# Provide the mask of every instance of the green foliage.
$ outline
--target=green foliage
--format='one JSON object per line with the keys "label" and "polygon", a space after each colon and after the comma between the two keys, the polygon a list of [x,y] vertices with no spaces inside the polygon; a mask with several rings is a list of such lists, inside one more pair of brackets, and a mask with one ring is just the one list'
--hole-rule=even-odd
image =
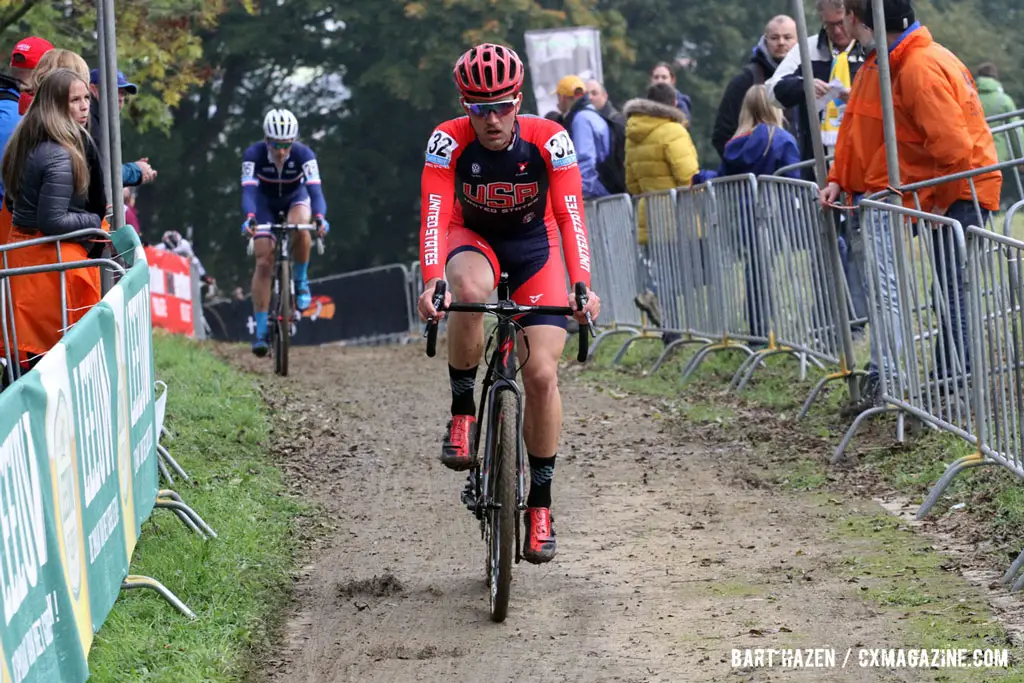
{"label": "green foliage", "polygon": [[[219,16],[227,9],[228,0],[162,0],[157,4],[141,0],[115,0],[118,67],[134,82],[140,86],[140,92],[126,108],[125,117],[135,121],[141,131],[154,126],[166,131],[171,122],[169,107],[176,107],[185,93],[202,82],[206,75],[199,66],[203,55],[201,33],[215,27]],[[72,50],[82,55],[91,67],[99,67],[98,50],[95,38],[97,6],[95,1],[70,3],[53,0],[29,0],[25,2],[0,2],[0,33],[6,50],[24,36],[37,35],[46,38],[57,47]]]}
{"label": "green foliage", "polygon": [[[693,99],[692,133],[703,168],[715,168],[719,161],[709,142],[712,125],[725,83],[743,67],[769,18],[780,13],[791,13],[792,3],[782,0],[759,3],[735,0],[359,0],[334,5],[326,0],[289,0],[283,3],[261,2],[252,16],[238,3],[231,3],[215,30],[200,32],[204,52],[199,72],[208,76],[171,110],[171,133],[126,131],[125,158],[149,156],[160,171],[158,184],[142,189],[138,204],[144,231],[153,239],[164,230],[194,226],[198,254],[224,287],[248,283],[251,265],[236,234],[241,220],[239,174],[241,150],[261,137],[261,115],[274,104],[289,107],[299,116],[302,136],[318,153],[333,230],[326,255],[313,258],[312,276],[415,258],[419,216],[419,184],[425,140],[436,123],[461,114],[450,75],[453,62],[469,45],[486,39],[509,44],[525,55],[523,33],[528,29],[591,24],[601,28],[606,87],[617,107],[646,91],[651,67],[659,61],[695,60],[694,68],[677,70],[677,87]],[[961,56],[970,68],[987,59],[1002,67],[1004,86],[1019,102],[1024,100],[1024,78],[1014,79],[1024,65],[1024,49],[1012,27],[1024,12],[1015,0],[917,0],[918,14],[941,42]],[[810,35],[820,28],[813,0],[805,0]],[[528,77],[526,110],[535,111]]]}

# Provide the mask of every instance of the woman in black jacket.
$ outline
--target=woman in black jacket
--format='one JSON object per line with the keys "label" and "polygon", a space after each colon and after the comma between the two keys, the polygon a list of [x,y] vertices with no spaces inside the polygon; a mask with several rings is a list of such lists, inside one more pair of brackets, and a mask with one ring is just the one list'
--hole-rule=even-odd
{"label": "woman in black jacket", "polygon": [[101,217],[87,210],[90,175],[86,154],[86,134],[83,125],[88,123],[89,97],[87,83],[71,70],[60,68],[51,72],[42,82],[31,107],[10,138],[0,165],[7,197],[13,199],[13,224],[23,231],[36,231],[44,235],[60,235],[88,228],[100,228]]}
{"label": "woman in black jacket", "polygon": [[[14,215],[10,243],[22,242],[43,236],[60,236],[86,229],[100,229],[102,218],[90,205],[89,194],[91,176],[87,155],[89,141],[84,126],[88,121],[90,100],[87,81],[70,69],[59,68],[52,71],[39,85],[32,104],[10,138],[0,163],[6,193],[5,200]],[[20,362],[25,366],[52,347],[69,327],[79,320],[101,297],[98,267],[68,270],[63,278],[65,309],[61,297],[62,277],[54,271],[13,277],[10,282]],[[88,260],[87,244],[67,240],[61,244],[59,253],[54,243],[16,248],[8,252],[8,264],[11,268]]]}
{"label": "woman in black jacket", "polygon": [[[86,208],[91,212],[104,216],[109,212],[104,184],[106,180],[103,173],[99,149],[94,133],[90,128],[91,123],[97,116],[96,107],[92,104],[94,100],[90,97],[90,109],[85,122],[80,119],[76,121],[87,128],[91,134],[85,141],[87,162],[89,166],[90,178],[89,198]],[[52,71],[59,68],[70,69],[87,82],[90,76],[88,65],[80,55],[69,50],[54,47],[42,56],[33,74],[33,92]],[[90,253],[97,257],[102,250],[101,246]]]}

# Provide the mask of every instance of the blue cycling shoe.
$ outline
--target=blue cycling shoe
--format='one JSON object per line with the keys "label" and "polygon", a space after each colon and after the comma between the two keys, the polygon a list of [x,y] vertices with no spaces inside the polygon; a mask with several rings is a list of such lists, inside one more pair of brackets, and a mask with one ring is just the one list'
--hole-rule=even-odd
{"label": "blue cycling shoe", "polygon": [[297,310],[301,312],[307,310],[311,305],[311,293],[308,281],[309,280],[295,281],[296,301]]}
{"label": "blue cycling shoe", "polygon": [[261,358],[266,356],[269,352],[269,344],[267,339],[260,337],[255,340],[252,344],[251,350],[254,355]]}

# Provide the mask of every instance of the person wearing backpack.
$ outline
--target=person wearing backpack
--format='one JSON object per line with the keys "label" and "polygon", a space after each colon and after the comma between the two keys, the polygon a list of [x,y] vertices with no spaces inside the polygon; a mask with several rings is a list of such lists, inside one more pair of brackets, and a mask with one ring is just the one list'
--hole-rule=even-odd
{"label": "person wearing backpack", "polygon": [[[563,115],[562,124],[569,133],[576,152],[578,165],[581,173],[584,199],[594,199],[625,191],[624,176],[621,184],[617,183],[614,165],[615,151],[613,125],[601,115],[590,101],[584,81],[578,76],[570,75],[562,78],[557,85],[558,109]],[[624,141],[620,144],[624,160]],[[607,163],[611,157],[612,163]]]}
{"label": "person wearing backpack", "polygon": [[[797,29],[795,21],[787,15],[780,15],[771,20],[766,26],[764,34],[754,48],[750,58],[744,69],[731,80],[725,90],[717,112],[712,135],[712,142],[721,159],[725,159],[725,147],[736,132],[745,95],[752,86],[763,84],[774,75],[776,69],[797,42]],[[785,112],[787,129],[799,139],[797,128],[799,121],[798,111],[795,107]]]}

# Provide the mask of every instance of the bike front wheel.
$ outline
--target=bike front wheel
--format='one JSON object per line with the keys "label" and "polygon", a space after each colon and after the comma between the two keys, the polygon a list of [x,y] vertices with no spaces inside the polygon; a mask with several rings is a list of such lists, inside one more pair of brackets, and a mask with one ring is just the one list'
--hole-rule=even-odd
{"label": "bike front wheel", "polygon": [[488,571],[490,594],[490,613],[492,621],[503,622],[507,615],[510,595],[511,573],[515,549],[516,505],[516,471],[518,435],[518,404],[514,393],[507,390],[499,393],[496,400],[497,413],[493,469],[490,481],[491,489],[489,498],[496,505],[488,510]]}
{"label": "bike front wheel", "polygon": [[277,307],[274,323],[275,327],[274,344],[275,372],[281,376],[288,376],[288,361],[291,327],[291,289],[290,264],[286,261],[279,263],[277,289]]}

